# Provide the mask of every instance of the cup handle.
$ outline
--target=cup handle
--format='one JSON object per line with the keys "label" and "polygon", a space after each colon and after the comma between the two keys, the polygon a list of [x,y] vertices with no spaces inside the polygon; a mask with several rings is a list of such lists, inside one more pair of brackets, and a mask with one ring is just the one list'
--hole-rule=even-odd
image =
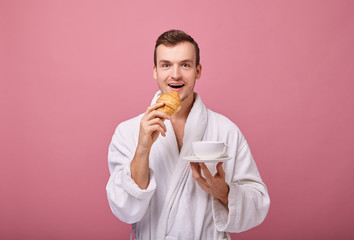
{"label": "cup handle", "polygon": [[226,144],[224,144],[224,150],[222,154],[220,155],[222,156],[226,156],[226,155],[228,151],[228,145]]}

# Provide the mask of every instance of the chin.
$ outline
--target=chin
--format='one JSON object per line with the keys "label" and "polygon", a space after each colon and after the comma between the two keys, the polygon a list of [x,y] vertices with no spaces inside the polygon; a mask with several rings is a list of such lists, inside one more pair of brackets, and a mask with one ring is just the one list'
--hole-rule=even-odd
{"label": "chin", "polygon": [[189,99],[189,98],[193,99],[191,100],[194,101],[194,93],[193,92],[189,95],[180,94],[181,103],[182,102],[183,102]]}

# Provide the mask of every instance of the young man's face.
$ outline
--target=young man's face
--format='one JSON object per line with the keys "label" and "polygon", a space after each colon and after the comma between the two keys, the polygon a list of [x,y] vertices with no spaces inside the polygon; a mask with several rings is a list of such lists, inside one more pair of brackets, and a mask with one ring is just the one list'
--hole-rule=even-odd
{"label": "young man's face", "polygon": [[159,88],[162,93],[177,91],[179,94],[182,102],[187,99],[193,99],[193,91],[196,79],[199,79],[201,74],[201,64],[196,68],[196,55],[195,48],[193,44],[189,42],[181,42],[174,46],[168,47],[164,45],[159,45],[156,50],[156,65],[153,69],[153,77],[157,80]]}

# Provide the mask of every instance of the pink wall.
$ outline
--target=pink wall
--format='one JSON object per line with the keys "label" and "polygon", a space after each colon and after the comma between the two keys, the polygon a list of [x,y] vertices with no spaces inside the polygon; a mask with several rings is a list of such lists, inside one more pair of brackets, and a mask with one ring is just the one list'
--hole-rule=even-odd
{"label": "pink wall", "polygon": [[222,1],[125,1],[42,1],[0,1],[0,122],[0,239],[127,239],[131,227],[116,219],[110,211],[106,198],[105,186],[109,176],[107,164],[107,147],[117,124],[144,111],[158,87],[152,77],[153,44],[159,33],[172,28],[180,28],[191,34],[200,43],[203,72],[196,89],[210,108],[225,115],[238,124],[248,140],[261,173],[269,189],[272,202],[268,217],[262,225],[247,232],[232,235],[233,239],[289,239],[353,239],[354,200],[353,174],[354,162],[353,138],[354,134],[354,1],[305,0],[297,1]]}

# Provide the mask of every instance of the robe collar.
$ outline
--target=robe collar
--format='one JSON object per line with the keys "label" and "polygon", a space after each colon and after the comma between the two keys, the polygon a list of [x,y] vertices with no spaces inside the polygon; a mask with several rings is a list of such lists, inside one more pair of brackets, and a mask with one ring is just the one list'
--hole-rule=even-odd
{"label": "robe collar", "polygon": [[[186,122],[184,132],[183,144],[180,155],[183,156],[192,155],[192,142],[201,140],[204,134],[207,123],[207,109],[200,97],[198,93],[194,93],[194,102]],[[155,95],[152,101],[151,105],[156,103],[157,100],[161,94],[161,91],[158,91]],[[166,125],[172,125],[170,121],[166,121]],[[174,132],[173,133],[174,136],[170,136],[175,138]]]}
{"label": "robe collar", "polygon": [[[173,161],[177,160],[175,163],[171,179],[165,201],[161,213],[157,230],[157,239],[164,239],[168,230],[168,224],[171,210],[174,203],[178,203],[181,194],[179,194],[183,189],[188,177],[190,170],[189,163],[181,158],[185,156],[193,155],[192,146],[192,142],[202,140],[207,124],[208,119],[207,114],[207,109],[200,98],[199,94],[195,93],[195,100],[186,121],[184,132],[183,145],[180,153],[178,155],[178,147],[174,131],[167,132],[166,140],[163,141],[166,148],[175,153]],[[158,91],[151,103],[154,104],[162,92]],[[172,125],[170,121],[165,122],[167,129],[173,129]]]}

